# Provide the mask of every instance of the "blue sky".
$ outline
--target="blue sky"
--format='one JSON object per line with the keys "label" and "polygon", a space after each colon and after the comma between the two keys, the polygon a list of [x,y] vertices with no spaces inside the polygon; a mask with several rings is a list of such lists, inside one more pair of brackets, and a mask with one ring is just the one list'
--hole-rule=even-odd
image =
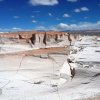
{"label": "blue sky", "polygon": [[10,31],[33,30],[37,30],[35,29],[42,30],[76,30],[83,29],[81,30],[88,29],[100,29],[100,0],[0,0],[0,31]]}

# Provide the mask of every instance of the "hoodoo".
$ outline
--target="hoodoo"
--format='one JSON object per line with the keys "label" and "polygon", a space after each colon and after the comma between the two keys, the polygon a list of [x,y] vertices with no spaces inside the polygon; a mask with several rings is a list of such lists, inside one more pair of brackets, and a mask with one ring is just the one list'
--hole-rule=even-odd
{"label": "hoodoo", "polygon": [[45,45],[45,47],[47,43],[46,42],[46,32],[45,32],[43,40],[43,42]]}
{"label": "hoodoo", "polygon": [[70,43],[70,47],[71,45],[72,39],[70,37],[70,33],[66,33],[68,34],[68,39]]}
{"label": "hoodoo", "polygon": [[64,63],[61,69],[60,70],[60,78],[68,79],[68,77],[69,77],[73,78],[75,75],[75,67],[77,67],[74,62],[73,62],[69,59],[67,59]]}

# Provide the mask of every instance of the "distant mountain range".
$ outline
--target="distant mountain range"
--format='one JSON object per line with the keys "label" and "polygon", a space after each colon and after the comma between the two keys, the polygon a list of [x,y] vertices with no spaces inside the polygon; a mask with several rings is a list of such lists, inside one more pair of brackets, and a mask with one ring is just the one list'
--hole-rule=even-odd
{"label": "distant mountain range", "polygon": [[[97,30],[72,30],[60,31],[63,32],[68,32],[72,34],[76,34],[87,35],[99,35],[100,37],[100,30],[99,29]],[[35,31],[41,32],[54,31],[52,30],[37,30]],[[8,32],[0,32],[1,33],[10,33]],[[24,31],[23,30],[23,32],[24,32]]]}
{"label": "distant mountain range", "polygon": [[82,35],[100,35],[100,30],[69,30],[65,31],[62,32],[68,32],[73,34],[77,34],[78,33]]}

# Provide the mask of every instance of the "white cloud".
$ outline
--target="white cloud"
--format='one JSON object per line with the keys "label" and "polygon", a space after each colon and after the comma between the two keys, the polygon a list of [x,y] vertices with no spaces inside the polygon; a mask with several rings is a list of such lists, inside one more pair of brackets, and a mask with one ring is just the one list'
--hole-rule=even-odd
{"label": "white cloud", "polygon": [[36,16],[31,16],[33,18]]}
{"label": "white cloud", "polygon": [[33,6],[42,5],[49,6],[53,6],[57,4],[58,4],[58,0],[31,0],[29,1]]}
{"label": "white cloud", "polygon": [[3,28],[0,30],[1,32],[5,32],[18,31],[24,31],[28,29],[24,29],[17,27],[13,27],[11,28]]}
{"label": "white cloud", "polygon": [[78,13],[79,12],[89,11],[89,8],[85,7],[80,7],[82,8],[78,8],[74,9],[74,12]]}
{"label": "white cloud", "polygon": [[66,0],[69,2],[77,2],[79,0]]}
{"label": "white cloud", "polygon": [[65,18],[70,17],[70,15],[66,13],[62,16],[65,17],[67,17]]}
{"label": "white cloud", "polygon": [[73,10],[75,11],[73,12],[79,13],[77,12],[81,12],[81,10],[77,8]]}
{"label": "white cloud", "polygon": [[69,26],[67,24],[61,23],[55,27],[60,30],[64,30],[69,29]]}
{"label": "white cloud", "polygon": [[52,16],[52,13],[48,13],[49,16]]}
{"label": "white cloud", "polygon": [[58,19],[58,21],[62,19],[58,18],[56,18],[57,21]]}
{"label": "white cloud", "polygon": [[14,16],[15,19],[21,18],[18,16]]}
{"label": "white cloud", "polygon": [[76,24],[71,24],[61,23],[51,28],[54,30],[58,30],[62,31],[67,30],[85,30],[96,29],[100,29],[100,21],[99,21],[95,23],[83,22]]}
{"label": "white cloud", "polygon": [[86,7],[81,7],[80,10],[83,11],[88,11],[90,10]]}
{"label": "white cloud", "polygon": [[13,27],[12,30],[22,30],[22,29],[17,27]]}
{"label": "white cloud", "polygon": [[45,26],[38,26],[34,29],[39,30],[46,30]]}
{"label": "white cloud", "polygon": [[88,19],[88,17],[84,17],[84,19]]}
{"label": "white cloud", "polygon": [[32,20],[33,23],[37,23],[37,21],[36,20]]}
{"label": "white cloud", "polygon": [[[7,32],[10,31],[10,29],[7,28],[2,28],[0,29],[0,32]],[[11,29],[11,30],[13,30]]]}

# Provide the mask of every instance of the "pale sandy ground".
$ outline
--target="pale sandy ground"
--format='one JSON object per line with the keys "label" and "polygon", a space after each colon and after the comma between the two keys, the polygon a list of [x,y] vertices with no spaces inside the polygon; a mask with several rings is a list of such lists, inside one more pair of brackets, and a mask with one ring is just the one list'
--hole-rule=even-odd
{"label": "pale sandy ground", "polygon": [[[67,56],[62,54],[50,54],[50,56],[51,58],[42,58],[30,56],[4,56],[0,57],[0,89],[1,87],[0,94],[0,100],[84,100],[85,98],[92,97],[90,98],[100,95],[100,56],[99,54],[100,52],[93,52],[96,50],[100,51],[100,47],[99,43],[95,45],[96,40],[92,40],[94,39],[91,37],[83,37],[83,42],[81,40],[81,44],[79,41],[74,45],[81,46],[84,41],[85,43],[84,47],[83,52],[81,51],[76,54],[72,54],[71,56],[76,60],[78,64],[78,68],[76,69],[76,73],[75,77],[71,80],[67,80],[64,84],[61,79],[60,81],[59,75],[59,71],[62,66],[62,65],[67,58]],[[90,49],[95,50],[90,53]],[[80,58],[80,56],[84,58],[84,59]],[[91,59],[93,57],[95,57],[95,59]],[[52,58],[55,59],[55,60],[50,59]],[[82,64],[82,65],[79,63],[80,61]],[[90,42],[90,38],[92,42]],[[87,39],[87,43],[86,41]]]}

